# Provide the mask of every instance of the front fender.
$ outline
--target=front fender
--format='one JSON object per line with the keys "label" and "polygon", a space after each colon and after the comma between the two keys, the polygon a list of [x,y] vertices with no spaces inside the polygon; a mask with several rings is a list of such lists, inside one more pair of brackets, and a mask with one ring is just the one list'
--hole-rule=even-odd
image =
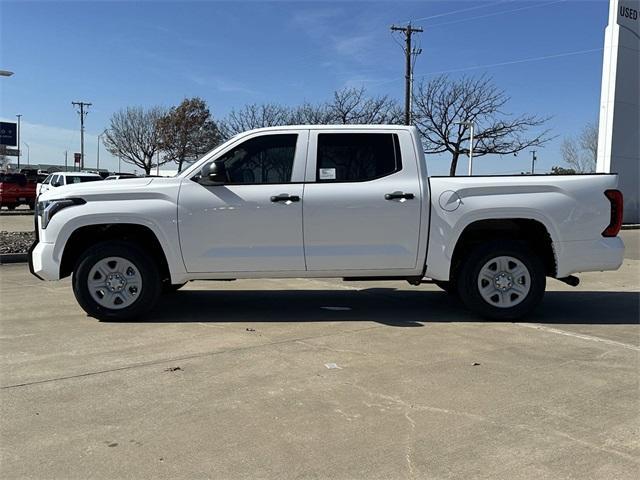
{"label": "front fender", "polygon": [[[105,211],[100,209],[114,208],[118,202],[109,202],[108,206],[100,206],[95,203],[66,208],[54,216],[46,229],[40,231],[40,242],[54,244],[51,253],[52,259],[57,265],[61,264],[64,251],[69,240],[75,231],[84,227],[109,224],[121,224],[138,225],[146,227],[156,236],[166,258],[172,280],[177,283],[184,275],[186,271],[180,253],[175,205],[165,201],[156,201],[154,205],[140,205],[139,211],[144,211],[145,215],[136,213]],[[148,203],[140,200],[139,204]]]}

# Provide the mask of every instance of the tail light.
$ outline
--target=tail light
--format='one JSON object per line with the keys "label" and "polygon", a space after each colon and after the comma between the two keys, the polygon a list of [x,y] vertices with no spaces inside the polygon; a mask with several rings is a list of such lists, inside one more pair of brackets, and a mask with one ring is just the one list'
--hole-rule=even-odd
{"label": "tail light", "polygon": [[613,237],[617,236],[622,226],[623,212],[623,195],[621,191],[613,189],[604,191],[604,195],[609,199],[611,206],[610,222],[606,229],[602,232],[602,236],[607,237]]}

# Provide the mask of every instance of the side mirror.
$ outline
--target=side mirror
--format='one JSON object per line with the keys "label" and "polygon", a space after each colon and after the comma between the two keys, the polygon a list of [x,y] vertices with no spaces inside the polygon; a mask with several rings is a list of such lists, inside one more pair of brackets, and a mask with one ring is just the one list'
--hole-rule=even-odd
{"label": "side mirror", "polygon": [[201,170],[200,183],[204,185],[212,186],[219,185],[223,185],[227,180],[227,174],[225,165],[221,162],[211,162],[204,165]]}

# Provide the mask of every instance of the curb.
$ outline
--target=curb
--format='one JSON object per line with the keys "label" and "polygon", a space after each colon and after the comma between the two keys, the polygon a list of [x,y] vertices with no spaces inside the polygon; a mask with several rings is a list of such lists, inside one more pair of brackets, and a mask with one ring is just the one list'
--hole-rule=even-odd
{"label": "curb", "polygon": [[9,212],[3,211],[0,213],[0,217],[24,216],[33,216],[35,211],[31,210],[26,210],[24,211],[20,211],[16,212],[16,211]]}
{"label": "curb", "polygon": [[625,224],[627,225],[622,225],[621,229],[624,230],[636,230],[640,229],[640,224]]}
{"label": "curb", "polygon": [[6,254],[0,254],[0,264],[28,263],[28,253],[8,253]]}

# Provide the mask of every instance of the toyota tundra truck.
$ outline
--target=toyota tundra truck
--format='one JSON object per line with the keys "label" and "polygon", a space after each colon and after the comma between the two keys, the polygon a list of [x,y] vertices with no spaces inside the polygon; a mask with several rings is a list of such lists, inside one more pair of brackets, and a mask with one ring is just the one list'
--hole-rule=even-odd
{"label": "toyota tundra truck", "polygon": [[72,276],[72,288],[79,305],[91,316],[105,320],[129,319],[148,315],[160,297],[193,280],[224,280],[254,278],[342,278],[346,280],[407,280],[412,286],[431,281],[458,298],[463,305],[480,316],[493,319],[515,319],[531,313],[543,297],[548,276],[577,286],[577,272],[617,270],[623,261],[624,245],[618,235],[622,219],[622,198],[615,174],[429,177],[419,132],[410,126],[293,126],[256,129],[233,137],[172,178],[143,178],[69,185],[43,193],[38,199],[35,221],[36,240],[30,251],[30,270],[38,278],[50,281]]}

